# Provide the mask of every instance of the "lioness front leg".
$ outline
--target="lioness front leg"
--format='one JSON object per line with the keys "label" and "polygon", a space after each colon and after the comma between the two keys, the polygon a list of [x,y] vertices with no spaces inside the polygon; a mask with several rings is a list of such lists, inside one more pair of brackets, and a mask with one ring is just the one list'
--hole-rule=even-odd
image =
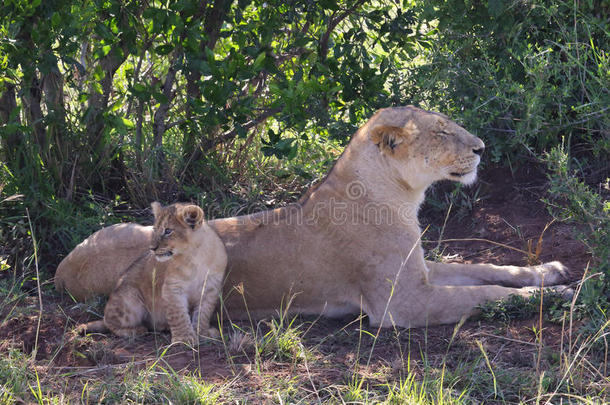
{"label": "lioness front leg", "polygon": [[210,326],[211,321],[222,284],[223,279],[222,275],[215,275],[209,274],[199,298],[199,304],[193,315],[193,327],[197,334],[202,337],[219,338],[220,334],[219,330]]}
{"label": "lioness front leg", "polygon": [[188,305],[186,295],[182,288],[166,282],[163,287],[162,291],[162,295],[165,305],[165,314],[171,333],[171,343],[181,342],[189,344],[195,344],[198,340],[197,336],[191,324],[188,312]]}
{"label": "lioness front leg", "polygon": [[536,266],[521,267],[517,266],[499,266],[488,264],[471,264],[445,263],[426,261],[426,265],[428,269],[428,278],[430,283],[436,285],[472,286],[479,285],[499,285],[511,287],[540,286],[549,286],[556,285],[567,282],[569,277],[567,268],[559,262],[555,261]]}
{"label": "lioness front leg", "polygon": [[513,288],[492,285],[476,286],[436,286],[425,284],[416,287],[411,284],[410,293],[403,289],[396,289],[385,314],[385,304],[380,302],[371,307],[370,311],[365,307],[371,325],[387,327],[394,325],[407,328],[456,323],[465,317],[469,317],[479,313],[479,306],[487,302],[504,299],[511,295],[518,295],[527,298],[540,288],[535,287]]}

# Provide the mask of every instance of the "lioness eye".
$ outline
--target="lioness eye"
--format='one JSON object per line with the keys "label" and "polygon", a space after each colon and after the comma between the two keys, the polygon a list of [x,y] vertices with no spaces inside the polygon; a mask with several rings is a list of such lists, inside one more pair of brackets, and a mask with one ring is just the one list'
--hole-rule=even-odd
{"label": "lioness eye", "polygon": [[166,236],[168,236],[172,234],[173,232],[173,230],[169,228],[166,228],[164,231],[163,235]]}

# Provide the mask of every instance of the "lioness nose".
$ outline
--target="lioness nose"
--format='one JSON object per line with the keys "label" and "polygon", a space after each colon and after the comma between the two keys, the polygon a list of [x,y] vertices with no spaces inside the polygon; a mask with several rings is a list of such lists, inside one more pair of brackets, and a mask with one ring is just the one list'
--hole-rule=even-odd
{"label": "lioness nose", "polygon": [[473,151],[475,154],[481,156],[485,148],[484,147],[480,147],[478,148],[474,148]]}

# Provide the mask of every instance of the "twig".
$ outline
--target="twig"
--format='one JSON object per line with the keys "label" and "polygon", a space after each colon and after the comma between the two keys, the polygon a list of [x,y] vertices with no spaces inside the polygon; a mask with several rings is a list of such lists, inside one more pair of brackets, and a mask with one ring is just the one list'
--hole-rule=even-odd
{"label": "twig", "polygon": [[451,202],[448,208],[444,221],[443,226],[442,226],[438,241],[436,248],[438,251],[440,248],[441,242],[444,235],[444,233],[449,216],[451,212],[452,206],[453,203]]}
{"label": "twig", "polygon": [[522,344],[534,346],[538,346],[538,344],[521,340],[506,337],[492,334],[484,332],[479,332],[478,335],[486,336],[495,338],[512,342]]}
{"label": "twig", "polygon": [[492,244],[512,250],[528,255],[528,252],[499,242],[492,241],[487,239],[479,238],[465,238],[461,239],[444,239],[436,241],[422,241],[428,243],[435,243],[458,242],[471,242],[469,241],[478,242],[483,242]]}
{"label": "twig", "polygon": [[542,353],[543,339],[542,332],[543,334],[543,311],[544,289],[544,277],[542,277],[540,289],[540,295],[539,314],[538,339],[538,352],[536,364],[536,372],[542,379],[542,375],[540,373],[540,365]]}
{"label": "twig", "polygon": [[[261,114],[251,119],[245,123],[241,125],[241,129],[245,131],[263,122],[270,117],[282,111],[284,107],[274,107],[262,111]],[[233,129],[223,133],[213,139],[205,139],[201,142],[200,146],[207,149],[232,139],[238,135],[238,128]]]}

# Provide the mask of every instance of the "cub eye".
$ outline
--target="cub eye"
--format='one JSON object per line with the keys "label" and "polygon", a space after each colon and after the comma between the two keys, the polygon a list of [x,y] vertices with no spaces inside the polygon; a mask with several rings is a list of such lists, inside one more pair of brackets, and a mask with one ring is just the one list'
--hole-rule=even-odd
{"label": "cub eye", "polygon": [[173,232],[173,230],[169,228],[165,228],[164,233],[163,231],[163,236],[168,236],[172,234]]}

